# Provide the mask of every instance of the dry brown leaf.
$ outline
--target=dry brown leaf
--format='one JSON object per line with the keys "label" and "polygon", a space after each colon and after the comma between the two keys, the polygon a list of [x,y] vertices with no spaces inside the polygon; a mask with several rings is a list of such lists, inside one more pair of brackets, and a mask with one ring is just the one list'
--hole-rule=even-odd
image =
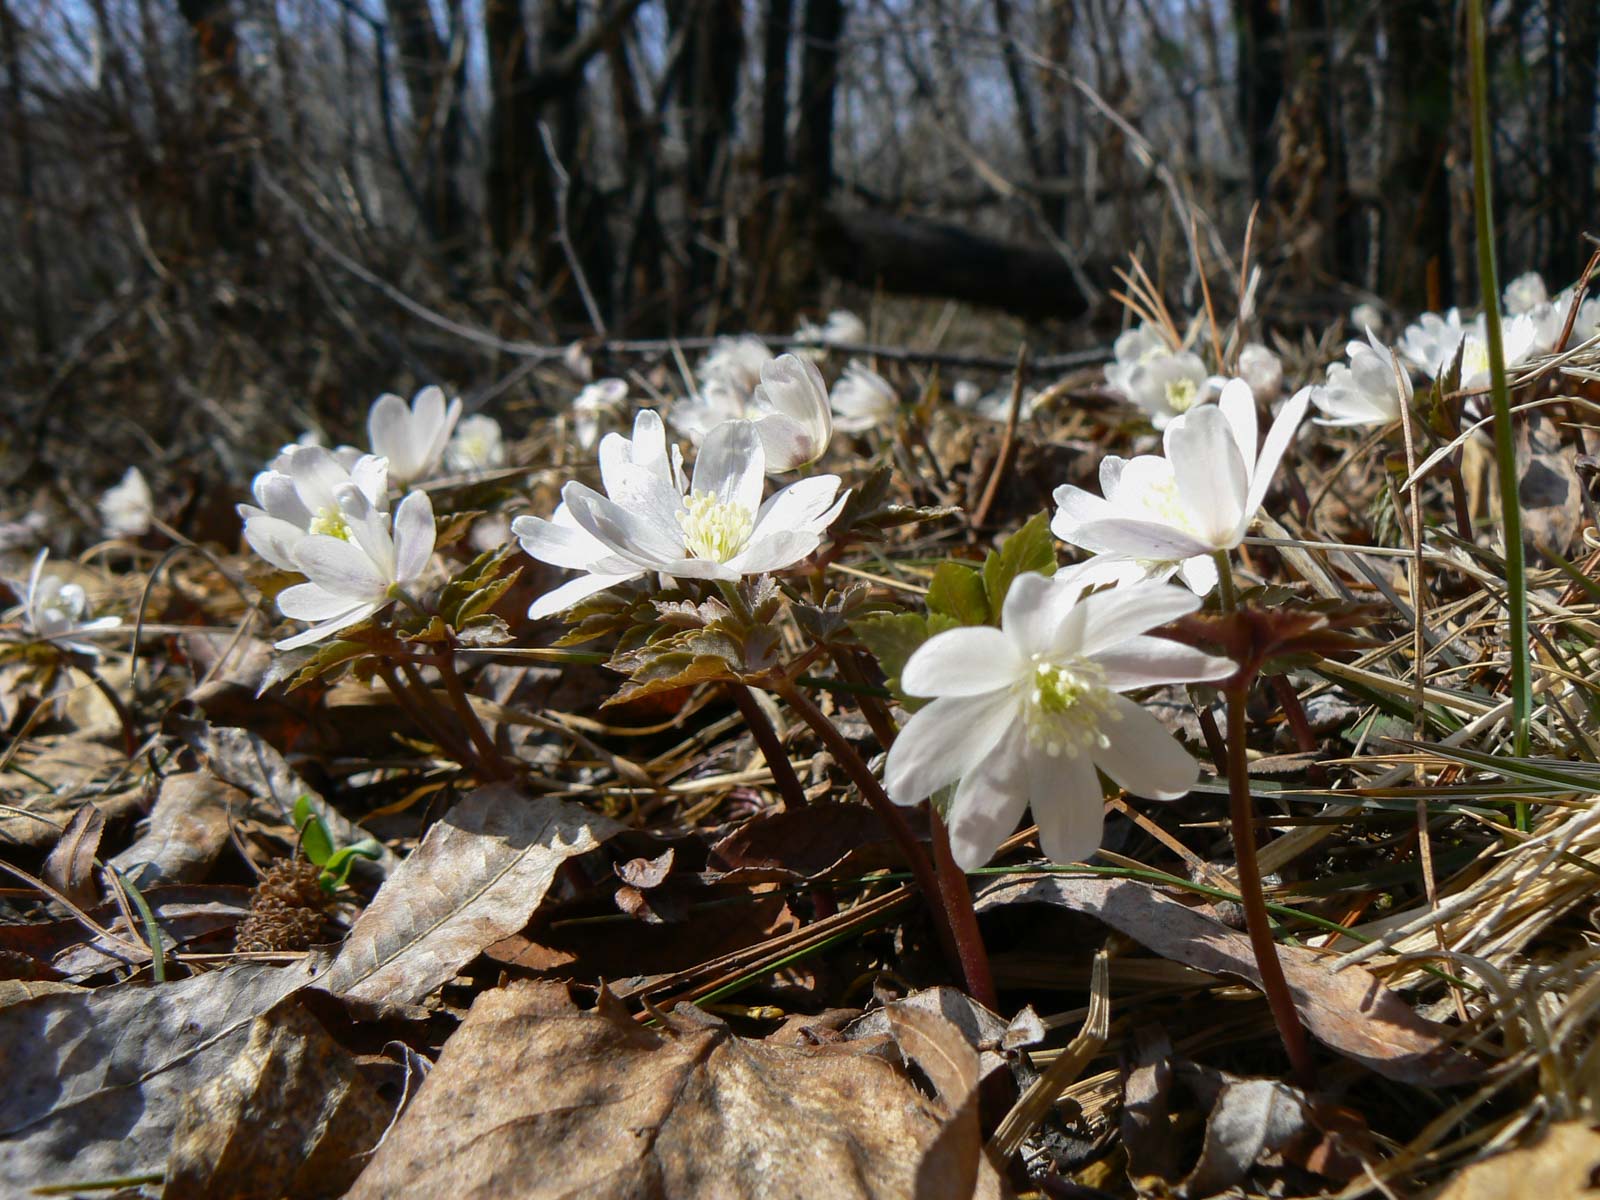
{"label": "dry brown leaf", "polygon": [[540,904],[560,865],[593,849],[624,827],[577,804],[550,797],[530,797],[509,784],[496,784],[471,793],[430,829],[419,848],[388,878],[354,927],[319,985],[328,990],[374,1001],[411,1004],[430,994],[488,946],[522,929]]}
{"label": "dry brown leaf", "polygon": [[248,794],[206,773],[169,774],[162,781],[143,836],[111,859],[110,864],[125,874],[140,890],[161,883],[196,882],[203,879],[229,840],[229,822],[248,813],[253,804]]}
{"label": "dry brown leaf", "polygon": [[[126,779],[127,758],[120,750],[76,736],[29,737],[0,775],[0,784],[9,794],[4,812],[0,812],[0,843],[42,848],[54,844],[89,794],[108,821],[141,809],[145,797],[141,786]],[[110,780],[122,780],[125,785],[112,792],[104,789]]]}
{"label": "dry brown leaf", "polygon": [[166,1162],[183,1100],[212,1080],[245,1046],[253,1020],[311,978],[309,963],[283,968],[254,965],[235,966],[159,986],[122,984],[91,991],[50,993],[0,1009],[0,1075],[8,1084],[0,1093],[0,1193],[17,1194],[36,1186],[160,1171]]}
{"label": "dry brown leaf", "polygon": [[162,1196],[182,1200],[275,1200],[279,1196],[316,1197],[341,1195],[354,1180],[391,1119],[390,1109],[357,1070],[352,1058],[292,996],[253,1022],[245,1048],[197,1093],[185,1098],[173,1142]]}
{"label": "dry brown leaf", "polygon": [[[1334,974],[1313,951],[1281,945],[1278,952],[1298,1010],[1309,1032],[1331,1048],[1390,1079],[1431,1087],[1468,1083],[1482,1075],[1482,1066],[1454,1047],[1452,1029],[1419,1016],[1405,1000],[1368,973],[1354,967]],[[1019,903],[1047,903],[1093,916],[1163,957],[1212,974],[1232,975],[1259,986],[1259,976],[1247,936],[1139,881],[1044,875],[1015,877],[987,890],[977,902],[979,912]]]}
{"label": "dry brown leaf", "polygon": [[85,907],[93,906],[99,898],[94,876],[95,860],[105,825],[104,815],[92,804],[85,804],[74,815],[42,866],[41,878],[76,904]]}
{"label": "dry brown leaf", "polygon": [[1437,1196],[1435,1200],[1577,1200],[1600,1197],[1600,1131],[1583,1122],[1571,1121],[1551,1125],[1535,1142],[1467,1167]]}
{"label": "dry brown leaf", "polygon": [[[455,1200],[563,1197],[789,1198],[922,1197],[968,1200],[967,1170],[937,1178],[925,1173],[932,1152],[944,1164],[946,1107],[923,1096],[897,1067],[853,1044],[795,1048],[736,1037],[720,1022],[681,1006],[660,1030],[641,1027],[609,1002],[593,1013],[578,1010],[560,984],[519,983],[481,995],[422,1087],[350,1193],[351,1200],[449,1195]],[[939,1082],[957,1092],[976,1067],[952,1047],[961,1037],[910,1023],[941,1019],[921,1012],[900,1026],[919,1054],[953,1059]]]}

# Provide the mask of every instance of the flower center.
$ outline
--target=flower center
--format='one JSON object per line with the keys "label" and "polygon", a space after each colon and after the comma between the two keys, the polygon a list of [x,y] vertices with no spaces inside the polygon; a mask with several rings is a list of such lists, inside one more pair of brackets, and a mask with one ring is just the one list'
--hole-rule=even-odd
{"label": "flower center", "polygon": [[685,498],[685,509],[676,515],[683,532],[685,546],[693,556],[725,563],[743,548],[753,528],[752,514],[740,504],[725,502],[712,493],[696,491]]}
{"label": "flower center", "polygon": [[1175,414],[1183,414],[1193,407],[1199,397],[1199,388],[1194,380],[1187,378],[1180,378],[1168,382],[1165,389],[1167,404]]}
{"label": "flower center", "polygon": [[1084,660],[1073,660],[1065,664],[1054,663],[1035,655],[1033,668],[1027,680],[1027,696],[1024,708],[1026,732],[1030,742],[1052,757],[1063,755],[1073,758],[1088,747],[1106,748],[1110,741],[1100,726],[1121,718],[1111,703],[1112,694],[1104,686],[1104,674],[1096,665]]}
{"label": "flower center", "polygon": [[1474,337],[1470,337],[1466,339],[1462,355],[1461,375],[1464,380],[1489,370],[1489,357],[1486,343]]}
{"label": "flower center", "polygon": [[339,511],[331,506],[319,510],[315,513],[308,527],[308,533],[333,537],[346,542],[351,541],[352,534],[348,523]]}

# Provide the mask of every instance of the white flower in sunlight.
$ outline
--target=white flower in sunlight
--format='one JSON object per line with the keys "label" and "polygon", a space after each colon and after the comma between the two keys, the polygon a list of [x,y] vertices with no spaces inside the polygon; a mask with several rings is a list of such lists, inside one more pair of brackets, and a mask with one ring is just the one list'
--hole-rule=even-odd
{"label": "white flower in sunlight", "polygon": [[[1554,351],[1564,329],[1574,294],[1573,288],[1562,290],[1553,300],[1532,309],[1526,314],[1535,324],[1534,353],[1546,354]],[[1569,350],[1600,334],[1600,298],[1588,297],[1580,303],[1565,348]]]}
{"label": "white flower in sunlight", "polygon": [[1452,308],[1442,316],[1431,312],[1423,313],[1416,322],[1407,327],[1396,344],[1397,351],[1414,366],[1430,378],[1434,378],[1447,366],[1466,334],[1461,322],[1459,310]]}
{"label": "white flower in sunlight", "polygon": [[99,511],[104,529],[109,536],[134,538],[142,536],[150,529],[154,513],[154,505],[152,493],[142,473],[135,467],[130,467],[119,482],[103,494],[98,504]]}
{"label": "white flower in sunlight", "polygon": [[830,399],[836,429],[846,432],[862,432],[892,423],[899,412],[899,398],[890,383],[876,372],[856,361],[851,361],[832,389]]}
{"label": "white flower in sunlight", "polygon": [[[964,380],[958,382],[953,389],[953,399],[958,407],[972,412],[986,420],[998,423],[1006,422],[1009,418],[1011,403],[1011,387],[1007,385],[984,394],[976,384]],[[1038,407],[1040,394],[1035,388],[1025,387],[1020,401],[1018,414],[1019,420],[1030,420]]]}
{"label": "white flower in sunlight", "polygon": [[669,453],[658,416],[647,410],[637,415],[632,442],[613,433],[601,441],[602,494],[574,480],[563,487],[563,504],[550,521],[524,516],[512,524],[522,548],[534,559],[587,572],[536,601],[529,616],[539,617],[562,611],[590,594],[647,573],[728,581],[789,567],[812,553],[843,506],[838,477],[825,474],[802,479],[761,502],[766,466],[761,434],[751,421],[730,421],[712,432],[702,448],[691,480],[686,484],[676,446]]}
{"label": "white flower in sunlight", "polygon": [[808,321],[802,321],[796,331],[796,339],[803,342],[814,342],[823,346],[844,345],[861,345],[867,340],[867,328],[861,318],[847,310],[840,309],[830,312],[825,322],[819,325]]}
{"label": "white flower in sunlight", "polygon": [[767,470],[775,473],[794,469],[820,457],[831,439],[832,419],[827,388],[815,363],[801,356],[786,354],[775,358],[769,355],[760,363],[752,386],[744,392],[726,377],[713,377],[702,384],[697,400],[683,400],[674,405],[670,417],[675,429],[700,446],[717,427],[731,420],[747,420],[757,425],[765,449]]}
{"label": "white flower in sunlight", "polygon": [[976,408],[982,398],[982,390],[974,381],[963,379],[955,382],[951,390],[951,398],[957,407],[970,410]]}
{"label": "white flower in sunlight", "polygon": [[720,337],[715,340],[706,356],[702,359],[697,373],[704,384],[721,383],[727,385],[742,401],[749,396],[760,382],[762,367],[775,357],[762,340],[752,335],[737,337]]}
{"label": "white flower in sunlight", "polygon": [[1284,377],[1283,365],[1278,355],[1262,343],[1251,342],[1242,347],[1238,356],[1237,375],[1248,383],[1259,406],[1267,406],[1281,395]]}
{"label": "white flower in sunlight", "polygon": [[501,426],[494,418],[480,414],[467,417],[460,421],[445,450],[444,463],[450,471],[460,474],[470,474],[488,471],[505,466],[506,453]]}
{"label": "white flower in sunlight", "polygon": [[832,436],[833,418],[828,389],[814,361],[792,354],[785,354],[762,365],[759,382],[748,406],[746,418],[754,422],[765,453],[766,470],[775,473],[794,469],[818,459],[826,450]]}
{"label": "white flower in sunlight", "polygon": [[1172,353],[1173,348],[1162,329],[1147,322],[1121,332],[1113,344],[1114,361],[1105,367],[1105,376],[1108,386],[1131,399],[1133,394],[1131,376],[1136,367]]}
{"label": "white flower in sunlight", "polygon": [[1311,400],[1324,415],[1316,419],[1318,423],[1331,426],[1349,426],[1385,424],[1398,420],[1403,406],[1412,401],[1414,390],[1408,371],[1396,361],[1392,351],[1380,343],[1369,329],[1366,342],[1352,340],[1347,347],[1349,365],[1338,363],[1329,366],[1325,384],[1311,388]]}
{"label": "white flower in sunlight", "polygon": [[88,598],[82,586],[43,572],[50,551],[40,550],[33,562],[25,589],[13,587],[22,596],[23,604],[11,615],[20,616],[24,633],[34,638],[53,642],[65,649],[92,657],[98,657],[99,648],[77,639],[102,633],[120,627],[121,621],[116,615],[90,619]]}
{"label": "white flower in sunlight", "polygon": [[1146,632],[1197,609],[1195,597],[1164,584],[1134,584],[1080,598],[1082,582],[1069,573],[1051,580],[1033,573],[1017,576],[1006,595],[1000,627],[965,627],[936,634],[913,653],[900,676],[905,692],[935,699],[912,716],[889,751],[885,772],[886,790],[896,803],[912,805],[959,780],[946,817],[955,861],[966,871],[982,867],[1031,807],[1045,855],[1057,863],[1084,860],[1098,848],[1102,832],[1103,790],[1096,768],[1132,793],[1154,799],[1179,799],[1195,785],[1199,770],[1193,758],[1155,718],[1122,693],[1150,686],[1222,679],[1236,670],[1233,663]]}
{"label": "white flower in sunlight", "polygon": [[312,623],[309,629],[275,644],[285,651],[309,645],[368,618],[394,601],[394,587],[410,588],[421,578],[431,559],[435,542],[435,524],[431,501],[425,492],[414,492],[404,497],[391,518],[354,483],[343,483],[334,490],[342,524],[338,531],[315,532],[302,539],[294,549],[294,566],[308,581],[285,589],[277,597],[278,608],[286,617]]}
{"label": "white flower in sunlight", "polygon": [[315,533],[347,538],[349,529],[337,496],[341,486],[354,485],[376,509],[386,508],[387,484],[386,460],[373,455],[362,455],[346,466],[335,453],[318,446],[291,446],[275,459],[271,468],[256,475],[251,487],[257,505],[241,504],[236,507],[244,522],[244,539],[266,562],[282,570],[299,571],[293,553],[304,538]]}
{"label": "white flower in sunlight", "polygon": [[1506,286],[1503,297],[1505,314],[1513,316],[1531,313],[1549,301],[1549,294],[1542,276],[1537,272],[1530,271],[1514,279]]}
{"label": "white flower in sunlight", "polygon": [[[1458,309],[1451,309],[1442,317],[1432,313],[1424,313],[1416,323],[1407,328],[1395,348],[1429,378],[1436,378],[1453,360],[1459,347],[1461,357],[1460,388],[1473,391],[1489,384],[1489,357],[1485,320],[1481,314],[1471,325],[1463,325]],[[1509,370],[1539,350],[1540,326],[1531,315],[1523,314],[1502,321],[1502,343],[1505,365]]]}
{"label": "white flower in sunlight", "polygon": [[443,391],[435,385],[419,391],[409,407],[401,397],[391,394],[381,395],[371,408],[368,421],[369,442],[373,453],[387,459],[390,479],[401,487],[424,478],[438,466],[461,412],[461,400],[453,399],[447,405]]}
{"label": "white flower in sunlight", "polygon": [[1369,302],[1364,302],[1356,305],[1350,310],[1349,321],[1351,328],[1358,331],[1370,331],[1375,334],[1382,332],[1385,325],[1385,318],[1381,309],[1376,305]]}
{"label": "white flower in sunlight", "polygon": [[[1089,522],[1110,517],[1127,517],[1147,522],[1172,524],[1192,532],[1193,525],[1180,499],[1171,462],[1158,455],[1142,455],[1129,459],[1107,454],[1098,467],[1102,498],[1067,484],[1057,489],[1053,495],[1058,507],[1050,528],[1065,543],[1089,549],[1078,538],[1078,529]],[[1198,552],[1182,558],[1159,557],[1134,559],[1101,553],[1077,567],[1085,586],[1168,580],[1175,575],[1195,594],[1205,596],[1217,585],[1217,565],[1209,552]]]}
{"label": "white flower in sunlight", "polygon": [[619,378],[606,378],[591,383],[584,387],[572,402],[573,426],[577,446],[586,451],[593,450],[599,439],[603,423],[618,416],[629,391],[627,382]]}
{"label": "white flower in sunlight", "polygon": [[1283,405],[1258,450],[1256,407],[1248,385],[1240,379],[1227,382],[1217,404],[1200,407],[1171,421],[1164,434],[1165,459],[1147,455],[1113,467],[1102,475],[1102,487],[1111,494],[1102,499],[1069,484],[1053,493],[1058,507],[1051,529],[1062,540],[1094,553],[1136,562],[1149,577],[1177,572],[1196,592],[1207,592],[1215,577],[1190,560],[1236,547],[1246,534],[1267,492],[1282,456],[1304,416],[1310,400],[1310,389],[1303,389]]}
{"label": "white flower in sunlight", "polygon": [[1208,400],[1211,394],[1205,365],[1198,355],[1187,350],[1157,355],[1134,365],[1126,376],[1126,386],[1121,389],[1131,402],[1143,410],[1157,429],[1165,429],[1172,420]]}

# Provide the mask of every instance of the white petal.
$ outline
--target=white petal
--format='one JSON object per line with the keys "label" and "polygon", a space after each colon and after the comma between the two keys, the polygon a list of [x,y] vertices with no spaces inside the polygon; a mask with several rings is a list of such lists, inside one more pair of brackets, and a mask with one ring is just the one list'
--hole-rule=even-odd
{"label": "white petal", "polygon": [[840,483],[839,477],[832,475],[819,475],[798,481],[778,491],[763,504],[756,515],[751,535],[753,540],[767,532],[781,530],[811,530],[835,501]]}
{"label": "white petal", "polygon": [[726,566],[732,573],[731,578],[773,572],[792,565],[806,558],[816,550],[821,541],[821,533],[811,530],[778,530],[758,537],[753,535],[744,549],[727,561]]}
{"label": "white petal", "polygon": [[1055,646],[1059,632],[1077,602],[1084,583],[1075,576],[1060,582],[1032,572],[1017,576],[1012,582],[1004,600],[1001,625],[1021,656],[1048,654]]}
{"label": "white petal", "polygon": [[565,611],[588,597],[637,577],[636,573],[631,575],[584,575],[559,586],[536,599],[530,607],[527,615],[533,619],[542,619]]}
{"label": "white petal", "polygon": [[1256,457],[1258,438],[1256,403],[1252,389],[1247,381],[1241,378],[1228,381],[1224,386],[1216,406],[1227,421],[1242,462],[1248,465],[1253,463]]}
{"label": "white petal", "polygon": [[296,566],[311,582],[327,591],[345,597],[348,603],[364,602],[385,596],[391,580],[381,573],[372,561],[358,546],[340,539],[321,535],[308,535],[295,547],[294,560]]}
{"label": "white petal", "polygon": [[1093,658],[1128,639],[1195,611],[1200,601],[1188,591],[1162,583],[1149,582],[1122,586],[1088,596],[1077,605],[1061,628],[1053,648],[1062,653]]}
{"label": "white petal", "polygon": [[1017,829],[1028,801],[1026,770],[1026,737],[1019,728],[1004,737],[982,762],[963,775],[946,816],[953,859],[963,871],[977,870],[987,864],[1000,844]]}
{"label": "white petal", "polygon": [[1028,793],[1032,815],[1038,827],[1041,850],[1052,862],[1063,863],[1086,861],[1099,848],[1103,830],[1104,801],[1099,779],[1088,757],[1081,754],[1076,757],[1053,757],[1034,751],[1027,756]]}
{"label": "white petal", "polygon": [[1218,583],[1218,569],[1215,559],[1208,555],[1199,555],[1184,560],[1178,568],[1177,573],[1182,582],[1198,597],[1208,596]]}
{"label": "white petal", "polygon": [[1199,768],[1195,760],[1159,722],[1138,704],[1120,695],[1112,698],[1120,719],[1101,726],[1110,743],[1108,748],[1096,748],[1093,752],[1094,761],[1113,780],[1133,794],[1153,799],[1177,799],[1187,794],[1198,780]]}
{"label": "white petal", "polygon": [[1016,684],[1028,667],[1009,634],[992,627],[980,626],[947,630],[934,636],[917,648],[906,663],[901,676],[901,688],[910,695],[930,697],[959,697],[981,695]]}
{"label": "white petal", "polygon": [[388,461],[377,455],[362,455],[349,470],[350,478],[376,508],[383,509],[387,508],[388,472]]}
{"label": "white petal", "polygon": [[419,578],[427,567],[433,552],[436,533],[434,516],[430,498],[426,492],[416,491],[406,496],[397,509],[394,518],[395,576],[397,582],[407,585]]}
{"label": "white petal", "polygon": [[1165,684],[1216,681],[1235,673],[1237,666],[1231,660],[1206,654],[1199,650],[1162,637],[1136,635],[1094,654],[1094,661],[1105,673],[1105,687],[1120,692],[1138,688]]}
{"label": "white petal", "polygon": [[1015,701],[1004,692],[984,697],[949,697],[936,700],[913,715],[889,750],[884,776],[886,790],[895,804],[914,805],[981,764],[1019,715]]}
{"label": "white petal", "polygon": [[374,453],[388,459],[391,473],[403,481],[410,480],[416,468],[416,453],[411,444],[411,410],[399,395],[385,393],[375,401],[369,413],[368,424],[369,443]]}
{"label": "white petal", "polygon": [[1113,554],[1120,557],[1142,560],[1177,561],[1200,555],[1209,555],[1214,548],[1193,535],[1170,525],[1154,521],[1125,518],[1112,518],[1087,522],[1075,529],[1072,540],[1073,544],[1095,553]]}
{"label": "white petal", "polygon": [[303,501],[292,477],[277,471],[269,471],[258,474],[252,485],[253,492],[267,514],[305,529],[310,524],[312,514]]}
{"label": "white petal", "polygon": [[348,595],[333,592],[316,583],[309,582],[288,587],[278,594],[277,603],[279,610],[288,618],[305,621],[323,621],[347,612],[361,605],[352,601]]}
{"label": "white petal", "polygon": [[1250,485],[1249,468],[1236,443],[1230,422],[1217,407],[1209,405],[1189,411],[1168,426],[1164,440],[1167,457],[1173,469],[1180,495],[1199,538],[1216,548],[1231,548]]}
{"label": "white petal", "polygon": [[724,504],[736,504],[753,516],[760,507],[765,475],[765,457],[759,434],[753,422],[746,421],[730,421],[716,427],[705,440],[695,465],[692,492],[712,494]]}
{"label": "white petal", "polygon": [[280,650],[294,650],[321,640],[332,634],[365,620],[382,607],[382,603],[370,603],[361,605],[310,628],[299,634],[275,643],[275,647]]}
{"label": "white petal", "polygon": [[303,528],[269,515],[261,515],[248,517],[244,526],[244,538],[262,559],[282,570],[295,571],[299,570],[293,559],[293,550],[307,534]]}
{"label": "white petal", "polygon": [[661,570],[664,563],[683,559],[685,553],[680,529],[673,530],[671,537],[653,512],[634,512],[615,503],[577,482],[569,482],[563,490],[564,501],[577,524],[614,553],[648,570]]}
{"label": "white petal", "polygon": [[389,583],[395,580],[395,554],[389,515],[376,508],[356,485],[347,481],[336,488],[336,497],[339,511],[349,530],[351,540],[371,562],[375,570]]}
{"label": "white petal", "polygon": [[[1248,494],[1243,507],[1242,520],[1244,527],[1254,518],[1272,482],[1280,461],[1305,415],[1310,399],[1310,388],[1301,388],[1280,410],[1266,436],[1252,474]],[[1237,536],[1242,537],[1245,530],[1241,527]]]}
{"label": "white petal", "polygon": [[1057,488],[1052,496],[1058,508],[1051,521],[1051,531],[1057,537],[1070,544],[1076,544],[1074,538],[1078,528],[1086,522],[1115,518],[1120,511],[1104,499],[1074,485],[1064,485]]}
{"label": "white petal", "polygon": [[789,471],[816,460],[826,448],[826,442],[820,442],[815,432],[793,418],[781,413],[768,413],[756,419],[755,426],[762,445],[766,471],[772,473]]}

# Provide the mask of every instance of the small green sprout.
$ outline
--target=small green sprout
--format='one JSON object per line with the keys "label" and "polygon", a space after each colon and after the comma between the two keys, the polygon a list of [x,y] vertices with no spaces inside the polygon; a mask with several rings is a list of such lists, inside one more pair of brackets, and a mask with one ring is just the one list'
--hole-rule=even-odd
{"label": "small green sprout", "polygon": [[357,856],[375,860],[381,857],[380,849],[375,839],[369,838],[348,846],[336,848],[326,824],[312,808],[310,797],[304,794],[296,801],[293,812],[293,822],[300,839],[300,847],[309,861],[320,868],[319,884],[325,892],[332,894],[344,885]]}

